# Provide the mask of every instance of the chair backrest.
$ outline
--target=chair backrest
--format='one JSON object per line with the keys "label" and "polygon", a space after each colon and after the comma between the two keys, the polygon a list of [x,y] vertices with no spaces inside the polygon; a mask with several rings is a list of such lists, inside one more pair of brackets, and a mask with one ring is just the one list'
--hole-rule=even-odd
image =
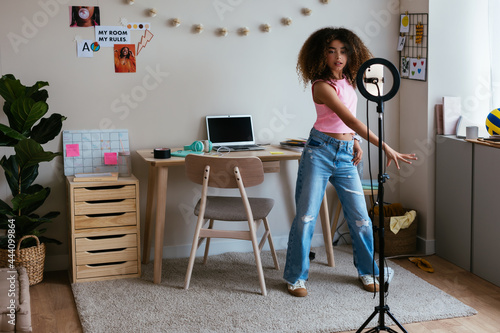
{"label": "chair backrest", "polygon": [[186,174],[192,182],[203,185],[203,181],[205,176],[206,167],[209,166],[209,179],[208,186],[219,188],[238,188],[234,173],[235,167],[238,167],[241,176],[245,187],[255,186],[261,184],[264,180],[264,172],[262,162],[258,157],[222,157],[198,155],[194,154],[188,154],[185,159],[185,164]]}

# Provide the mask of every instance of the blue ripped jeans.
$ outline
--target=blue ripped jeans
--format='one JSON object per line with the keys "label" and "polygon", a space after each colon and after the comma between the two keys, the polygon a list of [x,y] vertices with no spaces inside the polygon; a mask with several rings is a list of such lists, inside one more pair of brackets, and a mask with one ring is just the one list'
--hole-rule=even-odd
{"label": "blue ripped jeans", "polygon": [[372,223],[368,215],[365,198],[357,169],[352,162],[353,156],[353,141],[344,141],[335,139],[313,128],[303,151],[299,166],[295,197],[296,203],[296,215],[293,221],[289,235],[284,278],[289,283],[293,284],[299,280],[307,280],[310,265],[309,256],[311,242],[327,182],[330,181],[335,188],[343,208],[352,241],[354,265],[357,269],[359,276],[370,274],[378,275],[378,267],[373,262],[374,245]]}

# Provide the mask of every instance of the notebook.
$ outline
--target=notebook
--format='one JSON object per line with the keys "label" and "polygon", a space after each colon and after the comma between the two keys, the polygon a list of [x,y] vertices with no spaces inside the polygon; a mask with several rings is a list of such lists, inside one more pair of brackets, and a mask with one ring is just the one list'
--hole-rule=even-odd
{"label": "notebook", "polygon": [[206,121],[208,140],[212,141],[213,149],[216,150],[222,147],[228,147],[231,151],[252,150],[262,150],[266,148],[256,145],[252,117],[251,115],[220,115],[216,116],[206,116]]}

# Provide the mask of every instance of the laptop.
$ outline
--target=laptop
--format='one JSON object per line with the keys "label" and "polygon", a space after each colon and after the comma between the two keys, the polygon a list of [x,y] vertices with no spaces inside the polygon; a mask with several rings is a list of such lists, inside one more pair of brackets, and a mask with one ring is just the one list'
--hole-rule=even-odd
{"label": "laptop", "polygon": [[216,150],[222,147],[227,147],[231,151],[265,150],[265,148],[256,144],[255,140],[252,117],[251,115],[217,115],[213,116],[206,116],[206,121],[208,140],[212,141],[213,149]]}

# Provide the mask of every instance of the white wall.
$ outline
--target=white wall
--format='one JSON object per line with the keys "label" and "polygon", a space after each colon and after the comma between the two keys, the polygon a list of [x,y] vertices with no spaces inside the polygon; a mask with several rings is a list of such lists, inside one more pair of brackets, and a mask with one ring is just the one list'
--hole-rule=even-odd
{"label": "white wall", "polygon": [[[418,211],[420,246],[426,253],[434,253],[434,225],[440,221],[435,221],[435,191],[435,124],[434,105],[442,102],[442,96],[459,96],[462,100],[462,115],[476,122],[478,126],[484,126],[484,119],[489,110],[489,89],[485,82],[489,82],[489,61],[487,9],[487,0],[471,1],[434,0],[423,1],[401,0],[401,11],[418,12],[429,12],[429,42],[428,77],[427,82],[403,80],[400,95],[401,125],[401,150],[416,152],[420,160],[411,166],[404,166],[399,174],[400,178],[401,200],[404,205],[410,205]],[[459,183],[456,190],[460,190]]]}
{"label": "white wall", "polygon": [[[307,2],[313,13],[308,17],[301,14],[304,2],[283,0],[231,1],[227,0],[209,1],[137,1],[132,7],[124,1],[4,0],[0,2],[0,70],[2,74],[13,73],[29,86],[38,80],[48,81],[50,111],[68,116],[63,129],[128,128],[132,150],[161,146],[178,147],[206,137],[203,123],[206,114],[249,113],[254,115],[259,141],[276,143],[285,138],[306,136],[315,119],[309,88],[305,89],[299,84],[295,70],[297,54],[303,42],[313,31],[326,26],[344,26],[358,32],[376,56],[386,58],[397,63],[398,55],[395,49],[398,33],[399,2],[382,0],[333,1],[326,5],[319,1]],[[69,28],[68,5],[99,5],[101,10],[101,25],[119,25],[120,19],[125,18],[130,22],[151,22],[154,37],[137,58],[137,74],[114,73],[112,48],[103,48],[91,58],[76,58],[75,38],[94,39],[93,28]],[[195,218],[183,216],[183,209],[194,204],[196,188],[185,180],[182,168],[172,168],[169,174],[169,184],[167,222],[165,234],[165,256],[187,256]],[[48,246],[47,267],[60,268],[66,266],[67,242],[66,194],[62,172],[62,159],[42,165],[39,182],[53,189],[45,210],[60,210],[62,214],[49,229],[48,235],[65,242],[62,246]],[[293,194],[297,167],[296,162],[285,162],[281,174],[268,174],[262,189],[254,192],[272,196],[278,202],[271,216],[273,234],[280,248],[285,248],[289,228],[294,212]],[[395,148],[399,149],[399,96],[386,104],[387,141]],[[147,171],[137,156],[133,154],[133,172],[141,181],[141,214],[144,218]],[[399,201],[399,187],[387,191],[387,200]],[[223,25],[231,31],[227,37],[217,37],[214,31]],[[192,24],[202,23],[206,30],[200,35],[191,33]],[[9,190],[1,177],[0,198],[9,199]],[[45,149],[61,151],[62,143],[59,137]],[[242,26],[251,28],[247,37],[238,36],[235,31]],[[361,119],[365,119],[365,102],[361,96],[358,111]],[[167,22],[174,17],[181,18],[181,27],[173,28]],[[258,28],[261,23],[271,23],[271,33],[260,32]],[[149,7],[155,7],[159,14],[153,18],[144,14]],[[292,17],[292,26],[283,26],[279,21],[284,17]],[[133,31],[132,43],[138,43],[142,32]],[[225,5],[223,14],[215,8],[216,4]],[[1,154],[9,154],[9,149],[0,148]],[[376,124],[373,110],[370,124]],[[0,120],[6,122],[3,113]]]}

